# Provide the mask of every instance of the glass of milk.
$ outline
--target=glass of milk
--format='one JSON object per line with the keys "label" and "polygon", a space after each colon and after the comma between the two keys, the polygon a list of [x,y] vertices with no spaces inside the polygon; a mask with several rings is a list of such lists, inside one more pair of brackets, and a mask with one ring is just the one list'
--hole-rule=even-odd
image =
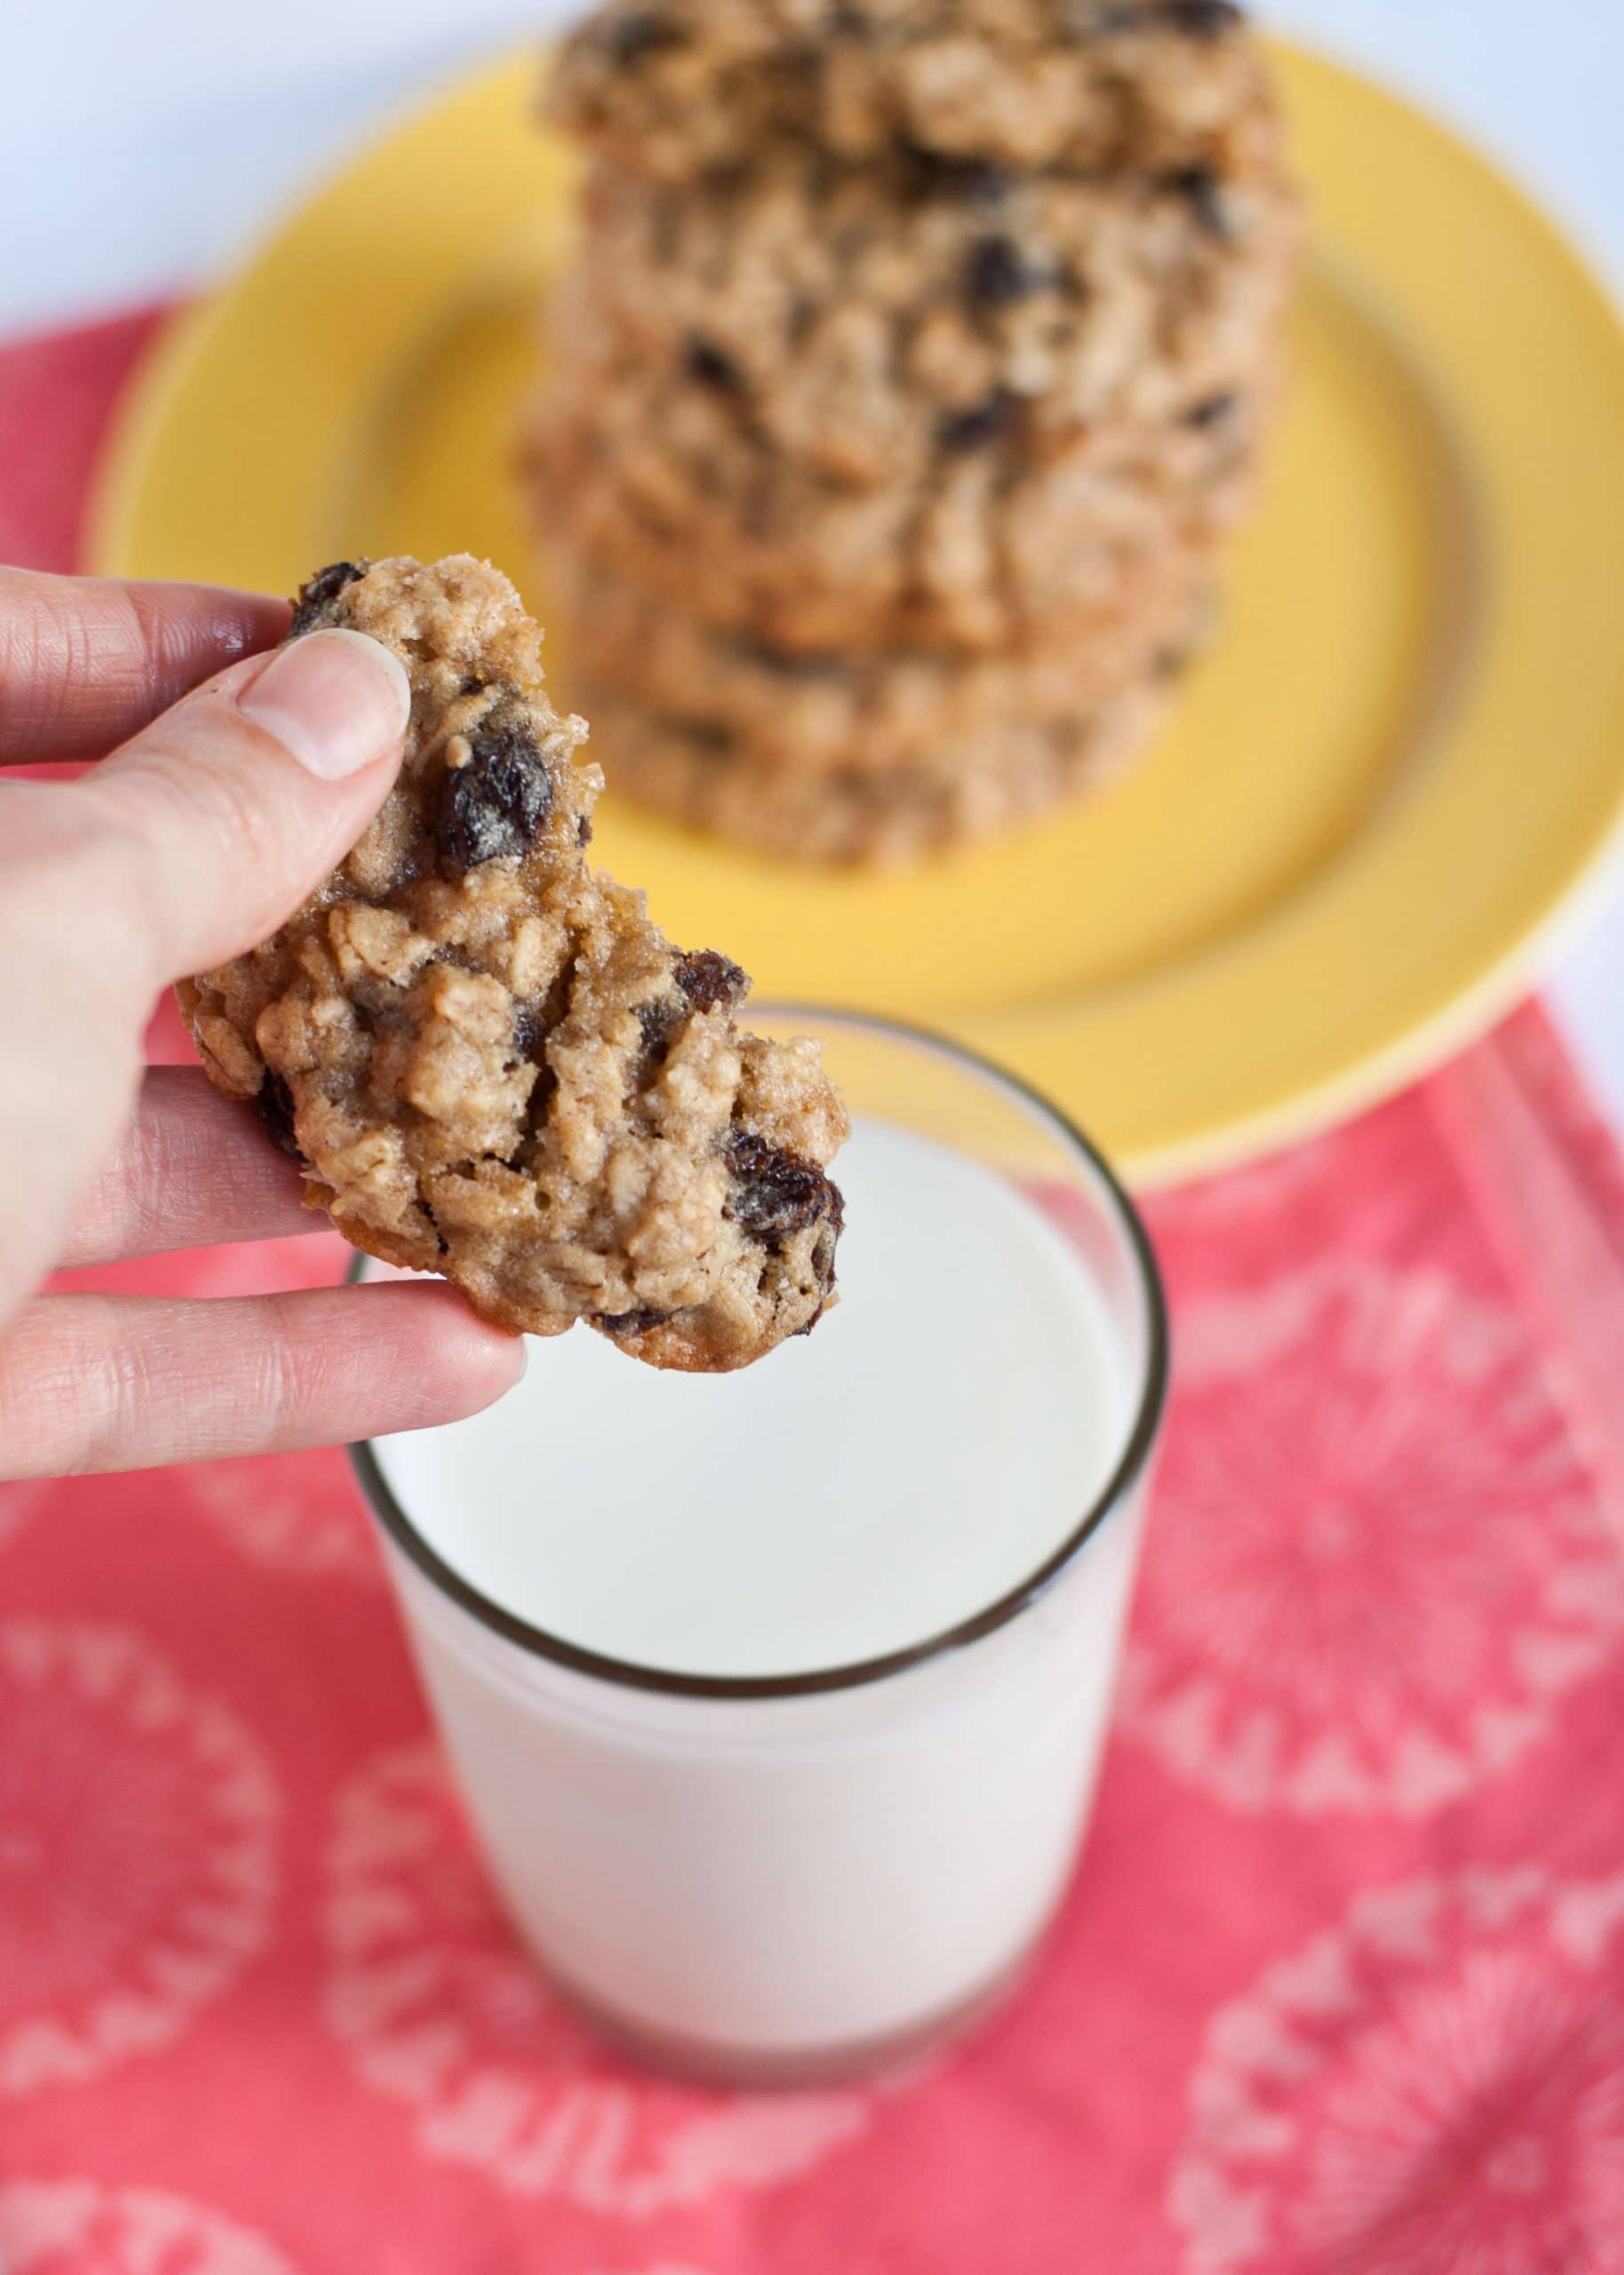
{"label": "glass of milk", "polygon": [[816,1034],[855,1122],[834,1172],[847,1199],[838,1305],[809,1336],[730,1377],[657,1374],[583,1329],[532,1344],[526,1378],[499,1406],[467,1422],[355,1449],[421,1674],[495,1884],[518,1928],[564,1992],[610,2037],[664,2069],[723,2083],[808,2083],[856,2074],[923,2048],[985,2009],[1022,1971],[1066,1888],[1095,1780],[1165,1389],[1168,1342],[1157,1267],[1134,1211],[1090,1144],[1039,1097],[956,1045],[857,1014],[751,1011],[758,1030]]}

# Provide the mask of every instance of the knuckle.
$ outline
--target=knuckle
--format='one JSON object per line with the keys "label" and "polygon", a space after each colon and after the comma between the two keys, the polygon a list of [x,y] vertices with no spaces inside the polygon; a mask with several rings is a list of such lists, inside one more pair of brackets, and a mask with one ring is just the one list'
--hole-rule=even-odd
{"label": "knuckle", "polygon": [[162,1249],[175,1195],[200,1166],[186,1161],[162,1120],[138,1111],[127,1128],[113,1163],[100,1181],[83,1229],[102,1256],[139,1257]]}
{"label": "knuckle", "polygon": [[343,1354],[336,1343],[298,1329],[302,1307],[286,1298],[272,1298],[265,1314],[265,1325],[257,1353],[254,1394],[258,1411],[287,1425],[313,1412],[323,1413],[332,1407],[346,1373]]}
{"label": "knuckle", "polygon": [[[9,754],[26,758],[32,744],[44,745],[48,754],[60,754],[64,715],[69,715],[92,742],[102,722],[124,717],[153,685],[152,663],[126,591],[115,586],[13,570],[0,571],[0,743]],[[70,745],[82,738],[70,732]]]}
{"label": "knuckle", "polygon": [[28,742],[69,686],[76,656],[83,656],[83,643],[74,611],[68,605],[60,579],[14,571],[0,571],[0,736],[7,746],[26,753]]}
{"label": "knuckle", "polygon": [[0,1476],[20,1478],[82,1474],[109,1465],[120,1442],[127,1398],[112,1344],[95,1331],[101,1313],[94,1298],[58,1299],[36,1298],[0,1338]]}

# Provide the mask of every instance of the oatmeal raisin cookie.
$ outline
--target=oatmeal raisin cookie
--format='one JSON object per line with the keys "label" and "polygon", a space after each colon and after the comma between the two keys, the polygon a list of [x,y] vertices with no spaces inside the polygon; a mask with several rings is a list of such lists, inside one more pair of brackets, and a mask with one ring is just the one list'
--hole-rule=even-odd
{"label": "oatmeal raisin cookie", "polygon": [[1194,406],[1176,434],[1111,462],[1091,450],[1062,452],[1041,465],[1022,463],[999,445],[1007,412],[967,425],[919,481],[854,489],[832,484],[761,442],[703,392],[665,396],[657,376],[630,356],[610,379],[545,390],[527,433],[521,472],[537,503],[539,529],[566,528],[570,543],[704,619],[791,650],[870,651],[910,645],[980,653],[1040,644],[1137,611],[1190,548],[1210,548],[1243,512],[1253,491],[1258,404],[1228,396]]}
{"label": "oatmeal raisin cookie", "polygon": [[589,868],[583,851],[601,777],[579,754],[585,722],[556,714],[543,688],[539,635],[506,578],[464,555],[424,567],[408,558],[333,564],[305,586],[291,635],[342,625],[380,639],[406,666],[414,698],[403,767],[386,804],[343,864],[269,941],[180,988],[183,1012],[218,1088],[257,1104],[268,1130],[302,1163],[310,1194],[357,1248],[455,1281],[482,1315],[509,1329],[552,1335],[583,1319],[635,1356],[664,1368],[726,1371],[813,1325],[832,1300],[841,1203],[825,1168],[847,1132],[846,1116],[809,1042],[770,1042],[739,1030],[734,1017],[749,981],[723,954],[673,949],[648,918],[641,897]]}
{"label": "oatmeal raisin cookie", "polygon": [[581,682],[598,721],[612,790],[683,824],[712,831],[781,858],[848,866],[885,866],[962,847],[1040,815],[1116,777],[1147,738],[1165,708],[1165,690],[1146,683],[1025,734],[1018,749],[996,748],[979,762],[972,751],[959,751],[945,766],[925,760],[880,771],[855,767],[818,776],[765,763],[723,728],[659,714],[630,693],[587,679]]}
{"label": "oatmeal raisin cookie", "polygon": [[1141,683],[1169,684],[1203,646],[1214,619],[1212,563],[1198,552],[1169,559],[1166,576],[1133,611],[1123,608],[1027,652],[955,656],[914,646],[880,652],[783,650],[740,633],[718,630],[629,578],[582,554],[557,531],[539,563],[550,605],[568,626],[567,673],[622,701],[631,690],[649,707],[782,773],[820,776],[926,768],[943,777],[1031,767],[1087,708]]}
{"label": "oatmeal raisin cookie", "polygon": [[549,100],[557,120],[626,168],[677,183],[752,161],[775,140],[805,141],[848,164],[900,153],[937,168],[1158,172],[1199,164],[1227,175],[1269,165],[1278,149],[1279,128],[1262,57],[1232,0],[608,0],[566,42]]}
{"label": "oatmeal raisin cookie", "polygon": [[919,193],[904,170],[829,168],[792,152],[765,160],[745,174],[672,192],[640,175],[601,164],[589,176],[585,203],[587,258],[560,289],[549,327],[562,364],[595,385],[628,355],[671,402],[699,390],[760,443],[832,483],[858,486],[918,481],[975,430],[1015,461],[1085,449],[1107,463],[1154,441],[1199,480],[1205,465],[1189,415],[1222,399],[1254,396],[1274,356],[1274,329],[1294,264],[1298,230],[1294,199],[1280,177],[1226,186],[1196,168],[1132,183],[1010,174],[972,194]]}

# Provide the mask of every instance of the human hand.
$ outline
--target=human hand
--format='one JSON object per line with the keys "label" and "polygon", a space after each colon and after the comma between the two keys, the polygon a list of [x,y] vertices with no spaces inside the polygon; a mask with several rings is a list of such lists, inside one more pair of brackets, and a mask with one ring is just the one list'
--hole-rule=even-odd
{"label": "human hand", "polygon": [[398,768],[410,697],[399,660],[360,634],[324,630],[267,656],[288,628],[285,603],[200,587],[68,579],[0,568],[0,769],[43,761],[101,760],[79,781],[27,782],[0,773],[0,1478],[102,1471],[333,1442],[454,1419],[497,1399],[521,1371],[521,1345],[482,1322],[449,1287],[426,1281],[208,1302],[35,1292],[50,1270],[188,1246],[309,1232],[299,1176],[240,1106],[216,1095],[198,1069],[142,1069],[141,1037],[156,999],[179,978],[215,966],[264,940],[343,857],[382,802]]}

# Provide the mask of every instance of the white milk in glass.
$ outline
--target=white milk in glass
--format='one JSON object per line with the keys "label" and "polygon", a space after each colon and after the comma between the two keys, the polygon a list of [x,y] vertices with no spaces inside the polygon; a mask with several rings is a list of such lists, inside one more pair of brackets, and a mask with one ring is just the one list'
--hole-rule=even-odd
{"label": "white milk in glass", "polygon": [[[1139,1397],[1119,1324],[1077,1243],[1024,1188],[932,1138],[861,1118],[835,1169],[848,1204],[839,1262],[842,1301],[811,1334],[732,1377],[659,1375],[584,1330],[531,1345],[527,1377],[498,1407],[462,1425],[379,1442],[372,1451],[399,1510],[442,1565],[495,1607],[569,1647],[665,1677],[761,1680],[812,1676],[907,1652],[980,1616],[1027,1583],[1074,1533],[1121,1463]],[[1039,1932],[1063,1887],[1098,1756],[1139,1527],[1130,1495],[1035,1601],[976,1639],[877,1679],[780,1696],[695,1696],[585,1672],[495,1632],[395,1548],[391,1557],[421,1665],[491,1866],[513,1915],[566,1987],[625,2033],[684,2060],[791,2077],[823,2055],[906,2040],[972,2005],[1012,1970]]]}

